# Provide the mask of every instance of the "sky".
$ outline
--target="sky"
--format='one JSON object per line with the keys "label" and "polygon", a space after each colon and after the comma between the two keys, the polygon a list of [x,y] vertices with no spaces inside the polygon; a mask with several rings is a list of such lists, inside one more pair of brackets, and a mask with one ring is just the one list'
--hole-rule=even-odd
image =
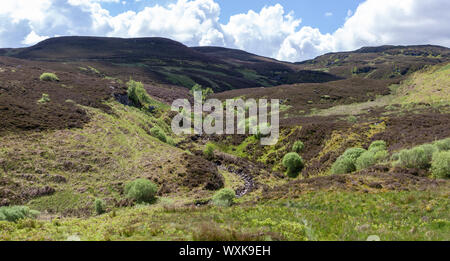
{"label": "sky", "polygon": [[123,1],[119,0],[0,0],[0,48],[20,47],[29,46],[50,37],[73,35],[81,35],[119,37],[167,37],[190,46],[205,46],[209,45],[240,49],[256,54],[292,62],[305,60],[330,52],[354,50],[364,46],[374,46],[388,44],[400,45],[421,44],[432,44],[450,47],[450,1],[446,0],[274,0],[139,0]]}

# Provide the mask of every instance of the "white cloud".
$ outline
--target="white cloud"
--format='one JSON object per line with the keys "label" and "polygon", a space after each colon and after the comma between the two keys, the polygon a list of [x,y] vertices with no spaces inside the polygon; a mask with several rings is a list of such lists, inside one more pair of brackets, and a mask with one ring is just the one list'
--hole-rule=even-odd
{"label": "white cloud", "polygon": [[225,35],[227,46],[238,48],[251,52],[272,57],[276,56],[279,49],[284,40],[290,35],[295,34],[297,27],[301,24],[301,19],[295,19],[292,13],[285,14],[283,7],[278,4],[274,6],[265,7],[258,13],[251,10],[246,14],[240,14],[231,16],[228,24],[222,25],[222,29]]}
{"label": "white cloud", "polygon": [[334,15],[333,14],[332,12],[326,12],[325,15],[326,17],[330,17]]}
{"label": "white cloud", "polygon": [[[450,46],[450,11],[450,0],[366,0],[354,11],[348,10],[345,22],[337,31],[331,34],[322,34],[319,29],[301,25],[301,20],[291,12],[287,13],[281,5],[267,6],[257,11],[250,10],[246,13],[233,15],[226,24],[219,23],[220,7],[214,0],[180,0],[166,6],[148,6],[139,12],[129,11],[113,16],[106,9],[102,8],[102,2],[114,2],[120,4],[121,0],[42,0],[38,1],[20,0],[2,0],[0,12],[0,47],[15,47],[32,44],[48,36],[65,35],[89,35],[131,37],[145,37],[156,36],[172,38],[190,46],[205,45],[212,45],[243,49],[258,54],[291,61],[297,61],[310,58],[331,51],[350,50],[369,45],[394,44],[435,44]],[[325,15],[332,16],[331,12]]]}
{"label": "white cloud", "polygon": [[39,42],[49,38],[48,36],[41,36],[37,35],[33,30],[31,33],[29,33],[21,43],[27,45],[33,45]]}

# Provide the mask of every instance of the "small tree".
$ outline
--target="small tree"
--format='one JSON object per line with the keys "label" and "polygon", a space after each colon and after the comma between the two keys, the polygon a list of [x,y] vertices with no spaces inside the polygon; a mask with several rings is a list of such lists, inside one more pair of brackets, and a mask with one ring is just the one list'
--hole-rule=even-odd
{"label": "small tree", "polygon": [[218,206],[228,207],[232,205],[236,196],[235,193],[235,191],[229,188],[225,188],[218,191],[213,195],[212,200],[212,204]]}
{"label": "small tree", "polygon": [[304,163],[302,158],[296,153],[292,152],[285,155],[282,162],[283,166],[287,168],[287,175],[292,178],[296,178],[304,167]]}
{"label": "small tree", "polygon": [[292,147],[292,151],[298,153],[302,152],[304,148],[304,143],[301,141],[296,141]]}
{"label": "small tree", "polygon": [[125,185],[125,195],[129,198],[136,200],[136,202],[141,203],[150,203],[154,202],[157,191],[157,186],[153,183],[150,181],[146,179],[138,179],[136,180],[131,182]]}
{"label": "small tree", "polygon": [[95,199],[94,203],[94,207],[97,214],[98,215],[100,215],[106,212],[106,206],[105,202],[101,199]]}
{"label": "small tree", "polygon": [[203,150],[203,154],[204,154],[206,158],[210,160],[214,158],[215,154],[214,156],[214,151],[215,149],[213,144],[211,143],[207,143],[205,149]]}

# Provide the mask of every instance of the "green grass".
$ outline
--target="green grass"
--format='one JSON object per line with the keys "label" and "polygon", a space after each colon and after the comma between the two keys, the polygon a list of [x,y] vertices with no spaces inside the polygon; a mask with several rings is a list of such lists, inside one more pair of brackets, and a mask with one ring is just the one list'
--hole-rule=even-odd
{"label": "green grass", "polygon": [[364,241],[371,235],[377,235],[383,240],[450,240],[450,217],[448,192],[442,191],[422,192],[414,191],[371,194],[351,192],[316,192],[302,195],[299,199],[274,200],[254,205],[237,205],[226,208],[209,206],[198,208],[194,208],[176,205],[171,202],[152,206],[140,206],[122,209],[96,217],[85,219],[66,219],[51,222],[37,221],[31,227],[26,221],[15,223],[0,222],[0,240],[65,240],[72,235],[77,235],[83,240],[189,240],[206,238],[204,226],[217,227],[216,237],[226,239],[225,234],[228,230],[251,239],[254,234],[261,235],[253,239],[264,240],[351,240]]}

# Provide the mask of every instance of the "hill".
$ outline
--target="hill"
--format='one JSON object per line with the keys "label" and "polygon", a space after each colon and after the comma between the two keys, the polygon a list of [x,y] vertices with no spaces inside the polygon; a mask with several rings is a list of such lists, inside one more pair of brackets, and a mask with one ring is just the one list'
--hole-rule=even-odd
{"label": "hill", "polygon": [[[172,40],[161,38],[135,38],[131,39],[96,37],[58,37],[45,40],[31,47],[18,49],[8,49],[0,50],[0,54],[22,59],[51,62],[60,62],[71,63],[75,67],[85,67],[92,66],[102,71],[108,71],[111,77],[125,78],[129,77],[131,71],[147,81],[184,86],[189,89],[197,83],[203,86],[212,88],[216,92],[226,90],[250,87],[271,86],[301,82],[323,82],[341,79],[328,73],[303,70],[299,72],[294,64],[287,63],[246,53],[241,51],[222,48],[191,48]],[[237,58],[230,60],[228,55]]]}
{"label": "hill", "polygon": [[450,49],[445,47],[428,45],[418,45],[416,46],[392,46],[364,47],[358,50],[347,52],[331,53],[320,56],[314,59],[296,63],[302,68],[306,70],[317,70],[326,72],[346,78],[351,77],[359,77],[377,79],[401,78],[422,68],[427,65],[432,65],[450,61]]}

